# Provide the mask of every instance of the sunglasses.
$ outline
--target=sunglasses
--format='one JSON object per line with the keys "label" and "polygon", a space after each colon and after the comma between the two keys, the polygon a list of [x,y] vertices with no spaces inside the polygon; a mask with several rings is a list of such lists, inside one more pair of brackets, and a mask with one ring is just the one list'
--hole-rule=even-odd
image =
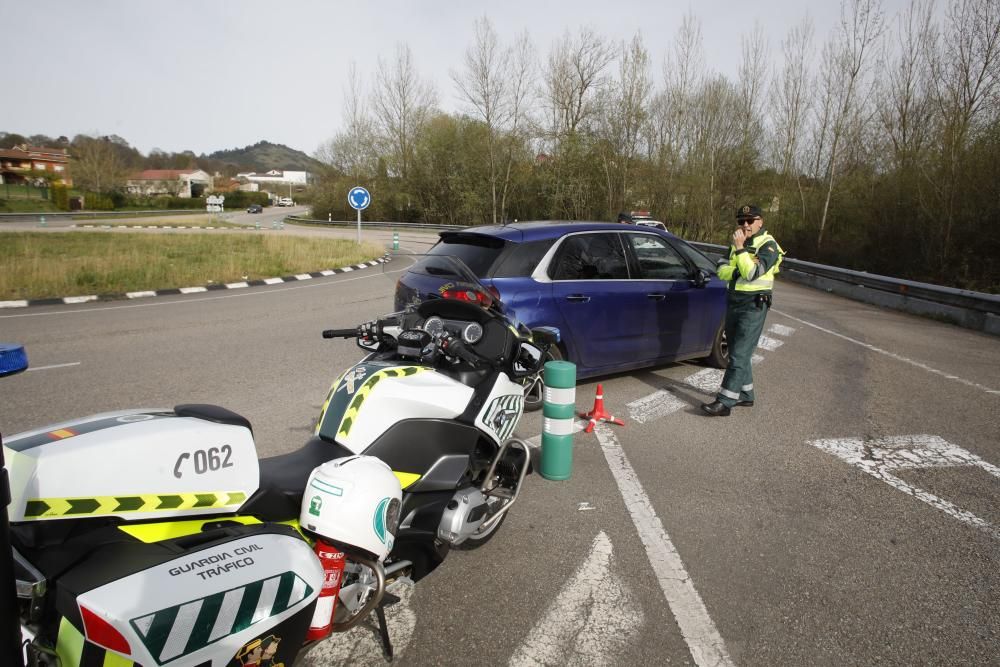
{"label": "sunglasses", "polygon": [[750,219],[748,218],[746,219],[741,219],[737,220],[737,224],[740,226],[745,225],[751,225],[756,222],[759,218],[754,218]]}

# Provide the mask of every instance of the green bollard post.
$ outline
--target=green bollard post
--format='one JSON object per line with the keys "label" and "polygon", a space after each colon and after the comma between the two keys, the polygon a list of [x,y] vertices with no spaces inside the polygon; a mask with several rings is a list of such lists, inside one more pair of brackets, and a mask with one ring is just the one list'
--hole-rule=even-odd
{"label": "green bollard post", "polygon": [[543,405],[543,423],[542,446],[540,473],[545,479],[557,481],[570,479],[572,471],[572,443],[575,421],[575,399],[576,369],[575,364],[565,361],[548,361],[544,367],[545,395]]}
{"label": "green bollard post", "polygon": [[399,236],[398,232],[393,232],[393,250],[398,250],[399,248]]}
{"label": "green bollard post", "polygon": [[41,216],[40,217],[40,226],[42,227],[46,227],[46,220],[44,215],[43,215]]}

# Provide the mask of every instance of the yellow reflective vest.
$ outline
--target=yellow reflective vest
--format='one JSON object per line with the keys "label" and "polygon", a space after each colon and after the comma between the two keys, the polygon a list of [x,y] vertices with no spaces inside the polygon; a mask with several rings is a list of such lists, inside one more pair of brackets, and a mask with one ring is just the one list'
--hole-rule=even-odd
{"label": "yellow reflective vest", "polygon": [[[773,236],[763,230],[751,238],[751,245],[745,248],[746,252],[738,252],[734,246],[730,247],[729,263],[719,267],[717,273],[720,278],[731,283],[730,288],[738,292],[764,292],[773,290],[774,276],[779,272],[779,268],[785,253]],[[777,253],[777,258],[770,267],[766,267],[757,257],[758,251],[768,242],[773,242]],[[735,276],[735,283],[731,284]]]}

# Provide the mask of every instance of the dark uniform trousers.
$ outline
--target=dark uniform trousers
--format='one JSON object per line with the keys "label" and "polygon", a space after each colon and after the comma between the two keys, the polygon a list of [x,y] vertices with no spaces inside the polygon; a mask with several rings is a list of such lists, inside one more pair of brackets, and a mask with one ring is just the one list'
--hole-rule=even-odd
{"label": "dark uniform trousers", "polygon": [[735,298],[731,295],[726,314],[725,329],[729,351],[729,362],[723,378],[717,399],[728,407],[733,407],[739,401],[754,401],[754,395],[751,358],[761,336],[769,305],[754,298],[752,293]]}

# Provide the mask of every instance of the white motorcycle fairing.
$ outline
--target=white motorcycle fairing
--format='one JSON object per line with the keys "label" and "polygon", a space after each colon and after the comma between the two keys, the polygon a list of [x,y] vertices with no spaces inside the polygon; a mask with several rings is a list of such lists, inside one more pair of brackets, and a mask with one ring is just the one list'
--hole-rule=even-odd
{"label": "white motorcycle fairing", "polygon": [[363,360],[349,370],[334,383],[324,404],[315,433],[331,436],[353,453],[362,453],[394,424],[407,419],[440,419],[453,420],[464,412],[473,395],[473,389],[428,367],[373,360]]}
{"label": "white motorcycle fairing", "polygon": [[175,518],[236,511],[259,487],[259,465],[251,431],[243,426],[213,422],[193,417],[180,417],[170,410],[134,410],[101,414],[7,437],[3,445],[11,482],[10,520],[14,522],[115,517],[128,521]]}

